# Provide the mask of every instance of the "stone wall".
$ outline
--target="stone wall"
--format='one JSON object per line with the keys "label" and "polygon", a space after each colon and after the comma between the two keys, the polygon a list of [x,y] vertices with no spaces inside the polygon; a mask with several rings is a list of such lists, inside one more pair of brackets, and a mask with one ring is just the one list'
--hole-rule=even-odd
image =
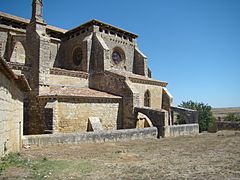
{"label": "stone wall", "polygon": [[54,85],[54,84],[64,86],[73,86],[84,87],[88,87],[88,79],[77,77],[68,76],[64,75],[58,75],[50,74],[49,80],[49,84]]}
{"label": "stone wall", "polygon": [[139,98],[139,104],[136,106],[141,107],[145,106],[144,105],[144,95],[147,90],[150,92],[150,107],[153,108],[158,108],[158,109],[162,108],[162,87],[160,86],[146,84],[136,83],[128,82],[128,84],[133,92],[138,94]]}
{"label": "stone wall", "polygon": [[[65,40],[61,43],[61,46],[58,53],[61,54],[57,59],[58,62],[54,63],[57,64],[55,67],[60,67],[64,69],[73,70],[77,70],[81,71],[88,72],[89,68],[90,57],[92,42],[92,33],[87,31],[83,32],[85,33],[79,33],[79,35],[69,39]],[[80,65],[78,65],[74,64],[73,57],[73,52],[76,48],[80,48],[82,52],[81,62]]]}
{"label": "stone wall", "polygon": [[[104,63],[105,69],[106,70],[113,69],[111,68],[122,70],[126,70],[132,72],[133,70],[134,51],[134,43],[117,36],[118,35],[107,34],[101,33],[101,38],[102,38],[109,49],[109,55],[110,57],[105,59]],[[114,48],[119,48],[123,50],[124,52],[124,57],[123,61],[116,65],[112,60],[112,55]]]}
{"label": "stone wall", "polygon": [[[180,107],[171,106],[170,109],[172,112],[172,120],[174,120],[174,112],[175,112],[182,116],[184,119],[186,123],[187,124],[191,124],[198,123],[198,112],[199,111],[186,108]],[[173,122],[171,123],[169,124],[171,124],[175,123]]]}
{"label": "stone wall", "polygon": [[197,124],[182,124],[184,125],[179,125],[165,126],[164,129],[165,133],[164,131],[164,137],[174,137],[181,136],[194,135],[198,135],[199,133],[199,125]]}
{"label": "stone wall", "polygon": [[134,104],[133,106],[134,100],[134,95],[129,87],[126,82],[126,78],[110,72],[106,71],[107,72],[92,74],[90,77],[89,83],[90,88],[91,88],[106,92],[116,95],[121,96],[123,99],[123,119],[122,124],[120,128],[135,128],[134,109],[133,111]]}
{"label": "stone wall", "polygon": [[145,76],[148,76],[149,78],[150,74],[151,73],[148,73],[147,61],[147,57],[136,47],[135,46],[134,55],[134,60],[133,69],[133,73]]}
{"label": "stone wall", "polygon": [[8,37],[8,31],[6,30],[0,29],[0,56],[3,57],[4,57],[5,53],[6,53],[6,49]]}
{"label": "stone wall", "polygon": [[162,95],[162,109],[169,111],[170,108],[172,103],[172,97],[171,96],[165,88],[163,88]]}
{"label": "stone wall", "polygon": [[21,42],[17,41],[19,42],[16,42],[10,59],[11,62],[15,62],[23,64],[25,64],[26,55],[25,50]]}
{"label": "stone wall", "polygon": [[50,59],[49,68],[53,68],[57,59],[58,55],[58,52],[61,44],[61,40],[52,38],[50,40]]}
{"label": "stone wall", "polygon": [[134,113],[137,120],[137,118],[139,114],[137,113],[141,113],[143,114],[149,118],[153,126],[157,127],[158,132],[157,137],[157,138],[164,137],[164,126],[168,125],[167,124],[166,122],[168,121],[168,114],[165,110],[159,109],[154,109],[147,107],[135,107],[134,109]]}
{"label": "stone wall", "polygon": [[97,102],[94,99],[92,103],[88,102],[80,102],[76,103],[70,102],[58,102],[57,107],[58,115],[57,113],[58,123],[58,132],[86,132],[87,130],[88,122],[88,118],[91,117],[99,117],[101,121],[103,128],[107,130],[112,130],[117,129],[117,124],[121,117],[120,110],[121,112],[120,105],[118,102],[110,102],[112,101],[106,102]]}
{"label": "stone wall", "polygon": [[23,126],[23,95],[14,82],[10,80],[0,71],[0,156],[10,152],[18,152],[21,145],[20,142],[22,136]]}
{"label": "stone wall", "polygon": [[225,130],[240,130],[240,122],[224,121],[216,121],[215,123],[216,131]]}
{"label": "stone wall", "polygon": [[26,145],[40,145],[44,146],[66,144],[71,144],[92,143],[112,142],[119,141],[126,141],[139,139],[150,138],[155,138],[157,134],[157,129],[154,127],[149,127],[151,128],[137,129],[118,130],[110,131],[93,132],[79,133],[66,133],[58,134],[36,135],[32,135],[24,136],[23,139],[23,144]]}
{"label": "stone wall", "polygon": [[90,62],[90,70],[89,68],[90,73],[96,72],[100,72],[104,71],[104,63],[105,59],[109,59],[109,50],[107,46],[102,39],[97,33],[94,33],[92,37],[92,48]]}

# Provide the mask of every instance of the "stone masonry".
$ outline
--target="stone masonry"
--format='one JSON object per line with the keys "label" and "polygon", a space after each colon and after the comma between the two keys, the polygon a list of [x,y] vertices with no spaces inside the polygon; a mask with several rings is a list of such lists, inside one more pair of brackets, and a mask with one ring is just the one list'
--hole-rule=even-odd
{"label": "stone masonry", "polygon": [[[44,20],[42,12],[43,4],[43,0],[32,0],[32,16],[30,20],[18,17],[0,12],[0,53],[8,65],[16,74],[25,76],[27,81],[30,85],[31,91],[24,94],[22,98],[24,119],[24,134],[40,134],[51,133],[55,134],[69,132],[86,132],[88,128],[88,121],[89,117],[96,117],[100,119],[103,129],[106,130],[127,129],[136,128],[138,121],[135,109],[148,108],[153,112],[162,115],[148,117],[155,125],[157,121],[164,122],[169,121],[171,111],[172,97],[166,88],[167,83],[151,78],[151,71],[148,67],[148,60],[138,47],[136,41],[138,35],[97,20],[92,20],[70,30],[66,30],[48,25]],[[157,123],[163,126],[169,123]]]}
{"label": "stone masonry", "polygon": [[21,142],[23,131],[23,103],[24,91],[30,90],[28,85],[23,76],[17,76],[7,65],[1,57],[0,60],[0,157],[5,154],[12,152],[18,152],[21,146]]}

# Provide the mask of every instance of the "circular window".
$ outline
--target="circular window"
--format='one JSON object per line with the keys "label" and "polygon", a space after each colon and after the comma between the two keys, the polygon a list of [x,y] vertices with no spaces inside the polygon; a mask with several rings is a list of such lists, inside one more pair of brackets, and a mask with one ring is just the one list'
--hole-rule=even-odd
{"label": "circular window", "polygon": [[116,64],[120,63],[122,59],[120,53],[116,51],[115,50],[112,54],[112,59]]}
{"label": "circular window", "polygon": [[74,49],[73,54],[73,63],[77,66],[79,66],[81,64],[83,56],[82,50],[79,46],[78,48]]}

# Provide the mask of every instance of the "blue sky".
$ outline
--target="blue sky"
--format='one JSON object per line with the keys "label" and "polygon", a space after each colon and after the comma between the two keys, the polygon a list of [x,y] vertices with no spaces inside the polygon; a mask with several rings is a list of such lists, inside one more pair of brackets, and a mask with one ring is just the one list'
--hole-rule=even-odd
{"label": "blue sky", "polygon": [[[207,103],[214,107],[240,107],[240,0],[123,0],[119,1],[113,0],[93,0],[89,1],[75,0],[43,0],[44,4],[44,18],[48,24],[67,29],[70,29],[92,19],[96,19],[122,28],[140,35],[137,41],[140,48],[148,57],[148,61],[154,78],[169,82],[168,88],[174,97],[174,104],[178,104],[184,101],[190,100]],[[31,17],[31,0],[0,0],[0,11],[16,15],[27,18]]]}

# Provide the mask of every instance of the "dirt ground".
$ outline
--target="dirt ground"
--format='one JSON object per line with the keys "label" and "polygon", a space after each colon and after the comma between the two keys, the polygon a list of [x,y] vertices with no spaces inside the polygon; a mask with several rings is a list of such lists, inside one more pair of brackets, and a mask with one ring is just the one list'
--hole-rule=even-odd
{"label": "dirt ground", "polygon": [[191,137],[184,137],[157,139],[148,139],[123,142],[95,144],[66,145],[43,147],[32,147],[29,149],[23,149],[21,153],[21,158],[25,159],[28,165],[23,165],[11,166],[6,169],[0,177],[0,179],[68,179],[135,179],[240,179],[240,132],[228,131],[223,131],[213,134],[207,133],[203,133],[197,136]]}

